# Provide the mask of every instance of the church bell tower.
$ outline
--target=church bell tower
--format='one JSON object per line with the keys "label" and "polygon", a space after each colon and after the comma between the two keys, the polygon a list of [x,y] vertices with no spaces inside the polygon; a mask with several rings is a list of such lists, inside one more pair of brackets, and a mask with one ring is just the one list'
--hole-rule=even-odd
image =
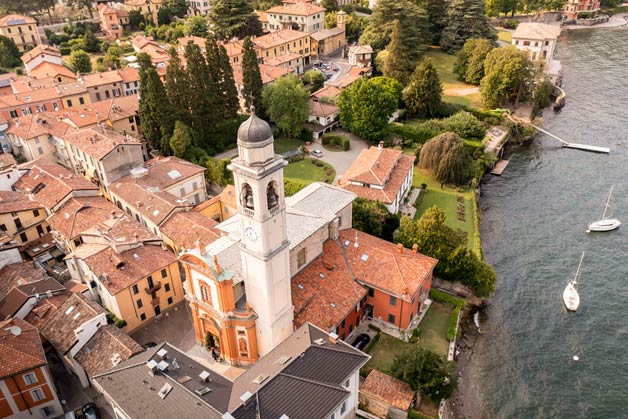
{"label": "church bell tower", "polygon": [[239,127],[237,140],[238,157],[232,160],[228,168],[233,172],[237,201],[237,206],[240,216],[242,273],[245,285],[247,302],[257,314],[256,329],[259,355],[264,356],[293,332],[293,306],[291,301],[289,243],[287,238],[283,175],[283,168],[287,164],[282,157],[274,153],[274,140],[271,129],[268,123],[257,117],[252,107],[252,115]]}

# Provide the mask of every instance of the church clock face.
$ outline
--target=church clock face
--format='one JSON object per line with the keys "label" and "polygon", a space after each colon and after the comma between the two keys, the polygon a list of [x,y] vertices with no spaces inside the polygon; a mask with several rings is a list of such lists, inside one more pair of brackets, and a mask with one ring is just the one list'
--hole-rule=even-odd
{"label": "church clock face", "polygon": [[251,242],[254,243],[258,241],[259,236],[256,230],[251,226],[247,226],[244,231],[246,239]]}

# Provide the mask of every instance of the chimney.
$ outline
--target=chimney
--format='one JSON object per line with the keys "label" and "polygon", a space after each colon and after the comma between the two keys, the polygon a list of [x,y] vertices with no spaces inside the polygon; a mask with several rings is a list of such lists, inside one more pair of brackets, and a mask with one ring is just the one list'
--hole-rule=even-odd
{"label": "chimney", "polygon": [[378,144],[378,149],[380,150],[384,148],[384,141],[380,141]]}
{"label": "chimney", "polygon": [[414,243],[416,244],[413,244],[412,248],[412,252],[415,253],[419,252],[418,251],[418,244]]}
{"label": "chimney", "polygon": [[213,257],[214,267],[216,271],[216,272],[219,276],[221,273],[221,269],[219,264],[218,261],[217,255],[214,255]]}
{"label": "chimney", "polygon": [[398,253],[402,253],[403,251],[403,244],[399,243],[398,245],[397,243],[397,247]]}
{"label": "chimney", "polygon": [[328,338],[329,342],[333,344],[337,344],[338,340],[338,335],[334,333],[330,333],[328,336]]}

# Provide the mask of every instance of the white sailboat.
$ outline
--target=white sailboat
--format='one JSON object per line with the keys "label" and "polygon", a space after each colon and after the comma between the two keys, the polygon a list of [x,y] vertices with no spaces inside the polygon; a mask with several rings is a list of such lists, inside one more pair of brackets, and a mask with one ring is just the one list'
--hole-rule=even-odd
{"label": "white sailboat", "polygon": [[580,302],[580,298],[577,290],[578,284],[578,278],[585,253],[583,252],[579,263],[577,271],[574,277],[568,284],[564,290],[563,295],[563,301],[566,308],[570,311],[575,311],[578,309]]}
{"label": "white sailboat", "polygon": [[601,219],[590,224],[589,224],[587,232],[592,231],[602,232],[609,231],[613,230],[619,227],[622,223],[618,220],[613,218],[606,218],[609,206],[609,204],[614,185],[612,185],[606,201],[604,211]]}

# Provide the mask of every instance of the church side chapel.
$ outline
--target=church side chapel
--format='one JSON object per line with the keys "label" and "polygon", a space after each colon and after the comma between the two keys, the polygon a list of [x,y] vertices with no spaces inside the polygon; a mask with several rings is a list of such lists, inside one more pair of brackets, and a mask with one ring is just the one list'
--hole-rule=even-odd
{"label": "church side chapel", "polygon": [[188,299],[192,313],[197,341],[210,349],[215,359],[221,359],[233,365],[245,365],[254,363],[288,337],[299,326],[308,321],[344,339],[349,339],[367,314],[406,329],[427,297],[436,260],[352,229],[352,203],[356,194],[325,183],[312,183],[292,197],[284,197],[283,169],[287,162],[274,152],[274,140],[270,126],[253,113],[238,129],[238,156],[228,165],[234,177],[238,213],[215,227],[223,234],[211,243],[199,243],[181,253],[180,260],[185,272]]}

